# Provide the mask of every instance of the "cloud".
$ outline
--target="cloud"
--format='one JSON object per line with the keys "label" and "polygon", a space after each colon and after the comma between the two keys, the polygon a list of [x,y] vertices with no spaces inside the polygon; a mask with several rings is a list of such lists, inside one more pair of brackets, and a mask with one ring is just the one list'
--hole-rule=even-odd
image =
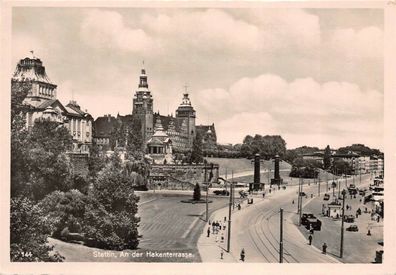
{"label": "cloud", "polygon": [[265,134],[276,133],[293,137],[291,144],[297,144],[296,140],[306,140],[307,133],[316,137],[313,144],[321,143],[342,144],[347,140],[352,140],[356,143],[360,140],[376,141],[376,145],[382,144],[383,130],[383,94],[375,90],[363,90],[356,84],[344,82],[332,82],[320,83],[311,78],[296,79],[289,82],[276,75],[265,74],[252,78],[243,78],[237,81],[227,89],[207,89],[198,92],[196,109],[203,112],[202,116],[209,116],[211,112],[218,120],[218,137],[224,141],[241,142],[244,136],[248,134]]}
{"label": "cloud", "polygon": [[80,34],[82,41],[93,48],[99,49],[106,48],[111,48],[124,50],[134,52],[139,52],[148,50],[152,47],[153,42],[149,35],[147,35],[145,31],[140,28],[132,28],[127,26],[124,21],[122,16],[118,12],[103,10],[99,10],[95,9],[87,12],[86,16],[82,22],[81,27]]}
{"label": "cloud", "polygon": [[364,59],[368,58],[375,59],[381,58],[383,56],[384,38],[383,32],[379,27],[369,26],[371,27],[366,27],[359,30],[351,29],[339,29],[335,30],[330,38],[329,45],[329,49],[340,55],[344,56],[348,59]]}
{"label": "cloud", "polygon": [[278,132],[276,127],[276,123],[273,118],[270,114],[265,112],[253,113],[242,112],[234,115],[222,121],[215,125],[218,138],[218,142],[223,143],[234,143],[232,144],[240,143],[246,135],[251,134],[261,133],[270,134],[277,134]]}

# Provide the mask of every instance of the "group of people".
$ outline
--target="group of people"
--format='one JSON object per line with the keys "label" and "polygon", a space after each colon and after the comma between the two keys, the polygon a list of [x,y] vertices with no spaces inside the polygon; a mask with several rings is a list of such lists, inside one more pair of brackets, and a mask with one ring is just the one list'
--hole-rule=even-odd
{"label": "group of people", "polygon": [[[224,232],[221,232],[223,230],[224,231],[226,230],[226,223],[227,219],[228,218],[224,217],[224,222],[218,221],[217,220],[212,222],[210,221],[209,220],[209,225],[211,225],[211,227],[209,226],[207,230],[207,237],[210,237],[211,229],[212,226],[212,234],[217,235],[221,233],[221,242],[224,242]],[[217,243],[218,241],[218,235],[215,239]]]}

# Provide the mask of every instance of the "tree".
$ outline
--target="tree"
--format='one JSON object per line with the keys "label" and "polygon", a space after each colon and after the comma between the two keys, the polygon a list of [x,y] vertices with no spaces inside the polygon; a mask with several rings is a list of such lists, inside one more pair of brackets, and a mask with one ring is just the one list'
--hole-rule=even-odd
{"label": "tree", "polygon": [[12,135],[11,182],[11,190],[12,196],[22,195],[27,196],[35,200],[41,199],[47,194],[55,190],[66,190],[70,189],[72,182],[72,165],[66,151],[72,148],[72,140],[71,136],[66,128],[55,122],[44,120],[37,120],[31,131],[19,130],[24,135],[18,134]]}
{"label": "tree", "polygon": [[329,145],[328,144],[326,148],[325,148],[323,161],[324,165],[324,169],[326,169],[326,170],[330,168],[331,164],[331,153]]}
{"label": "tree", "polygon": [[197,182],[194,188],[193,195],[193,200],[195,201],[199,201],[201,198],[201,191],[200,187],[198,183]]}
{"label": "tree", "polygon": [[333,162],[333,166],[332,170],[336,172],[338,175],[341,174],[352,174],[353,170],[351,165],[347,162],[341,159],[335,159]]}
{"label": "tree", "polygon": [[123,168],[118,156],[114,155],[106,167],[99,172],[92,189],[92,195],[104,208],[110,215],[103,221],[99,217],[95,217],[95,212],[93,209],[94,214],[89,214],[89,219],[95,224],[98,222],[105,222],[101,227],[106,226],[103,230],[90,230],[89,233],[91,237],[97,240],[102,240],[102,245],[109,248],[119,249],[123,249],[127,248],[132,249],[136,248],[138,244],[138,224],[140,220],[136,215],[137,214],[139,197],[135,195],[133,185],[131,179]]}
{"label": "tree", "polygon": [[253,137],[249,135],[245,137],[243,143],[240,148],[241,148],[241,154],[245,157],[251,157],[257,153],[264,157],[268,159],[278,154],[282,159],[286,153],[286,143],[281,136],[277,135],[272,135],[274,136],[269,135],[263,136],[257,134]]}
{"label": "tree", "polygon": [[58,254],[53,252],[53,247],[47,244],[47,239],[50,232],[50,228],[41,208],[26,197],[11,198],[10,221],[10,253],[11,261],[34,262],[38,261],[55,262],[59,262],[63,260],[63,257]]}
{"label": "tree", "polygon": [[201,163],[203,160],[203,153],[202,146],[203,148],[202,140],[202,136],[198,131],[193,142],[193,146],[190,158],[190,163]]}

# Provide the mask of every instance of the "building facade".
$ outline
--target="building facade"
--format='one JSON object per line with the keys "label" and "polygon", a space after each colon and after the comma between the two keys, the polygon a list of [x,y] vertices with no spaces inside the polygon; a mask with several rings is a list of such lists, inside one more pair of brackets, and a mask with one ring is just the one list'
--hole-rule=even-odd
{"label": "building facade", "polygon": [[[196,112],[193,107],[188,93],[184,93],[180,104],[175,111],[175,116],[171,115],[163,115],[153,112],[153,108],[154,102],[152,93],[149,88],[148,79],[145,69],[142,69],[140,74],[138,87],[133,96],[132,113],[131,115],[112,117],[110,115],[97,118],[94,123],[94,140],[96,144],[108,145],[110,140],[111,130],[118,121],[128,124],[134,118],[140,119],[141,124],[142,136],[144,143],[144,151],[149,154],[158,154],[157,147],[153,145],[154,140],[156,143],[158,138],[152,139],[155,134],[157,128],[161,128],[160,132],[165,134],[169,139],[168,146],[171,146],[170,152],[183,152],[191,150],[196,133],[199,127],[206,130],[203,132],[205,138],[204,143],[210,143],[212,147],[216,144],[217,139],[214,127],[214,124],[207,126],[206,125],[196,126]],[[169,152],[169,148],[165,151]]]}
{"label": "building facade", "polygon": [[93,118],[87,111],[83,111],[76,101],[70,101],[65,107],[57,98],[57,85],[52,82],[46,73],[45,67],[40,59],[33,56],[19,60],[14,73],[11,79],[12,88],[21,83],[29,84],[29,90],[23,104],[27,106],[26,121],[26,127],[30,130],[38,119],[43,119],[57,122],[68,129],[73,139],[73,144],[72,153],[78,153],[89,154],[89,147],[92,143],[92,134]]}

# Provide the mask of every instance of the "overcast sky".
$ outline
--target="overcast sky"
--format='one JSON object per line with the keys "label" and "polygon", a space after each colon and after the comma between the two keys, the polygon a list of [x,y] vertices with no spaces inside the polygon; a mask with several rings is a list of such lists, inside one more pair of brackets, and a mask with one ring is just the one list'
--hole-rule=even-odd
{"label": "overcast sky", "polygon": [[241,143],[246,134],[279,134],[286,140],[288,149],[303,145],[337,147],[357,143],[363,143],[372,147],[383,149],[383,11],[379,9],[154,9],[123,8],[115,9],[73,8],[13,8],[13,50],[12,55],[13,67],[32,50],[43,61],[49,78],[58,85],[58,98],[65,104],[73,97],[96,118],[105,114],[130,114],[132,110],[132,97],[138,85],[138,79],[143,59],[148,76],[149,86],[154,97],[154,110],[166,114],[174,113],[182,98],[183,86],[187,84],[193,106],[197,112],[197,124],[215,123],[219,143]]}

